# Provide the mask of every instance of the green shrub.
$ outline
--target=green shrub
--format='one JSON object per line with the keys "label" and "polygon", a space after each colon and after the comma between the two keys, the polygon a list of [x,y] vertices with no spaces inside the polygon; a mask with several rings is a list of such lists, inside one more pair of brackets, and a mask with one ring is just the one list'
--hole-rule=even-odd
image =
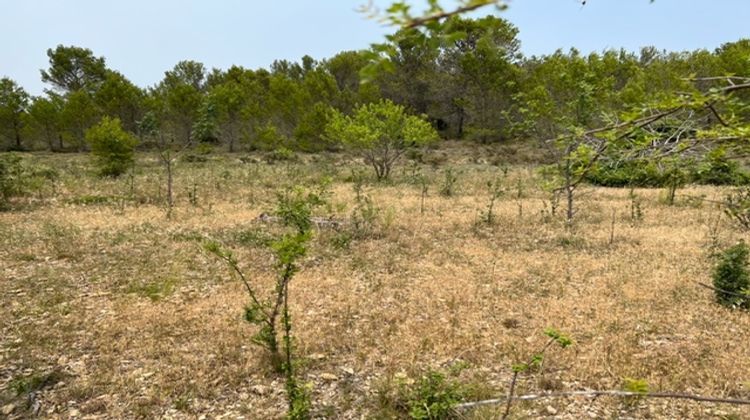
{"label": "green shrub", "polygon": [[336,144],[332,142],[324,135],[326,127],[330,120],[332,112],[331,108],[322,102],[317,102],[305,113],[301,117],[299,122],[293,133],[297,149],[308,152],[312,152],[335,148]]}
{"label": "green shrub", "polygon": [[0,154],[0,210],[9,208],[10,200],[15,197],[20,197],[40,189],[49,181],[55,180],[58,176],[57,172],[49,167],[30,164],[22,159],[19,155],[12,153]]}
{"label": "green shrub", "polygon": [[134,151],[137,141],[135,137],[122,129],[120,119],[105,117],[98,124],[86,130],[86,141],[90,144],[92,155],[96,158],[96,162],[100,176],[106,176],[117,177],[123,174],[130,168],[134,161]]}
{"label": "green shrub", "polygon": [[267,163],[282,162],[290,162],[295,161],[297,157],[294,151],[286,147],[281,146],[266,154],[266,159]]}
{"label": "green shrub", "polygon": [[746,230],[750,230],[750,188],[745,187],[739,189],[735,192],[728,194],[723,201],[723,205],[724,213],[736,224],[742,229]]}
{"label": "green shrub", "polygon": [[24,194],[25,189],[25,183],[24,170],[21,163],[21,158],[17,155],[9,153],[0,155],[0,207],[6,207],[10,198]]}
{"label": "green shrub", "polygon": [[649,187],[661,187],[666,186],[666,180],[663,174],[654,162],[636,161],[616,162],[618,161],[609,161],[601,163],[588,173],[586,180],[591,184],[609,187],[624,187],[628,186]]}
{"label": "green shrub", "polygon": [[727,249],[720,255],[720,259],[714,270],[713,277],[713,284],[715,288],[717,302],[728,307],[737,307],[750,310],[750,274],[748,271],[748,256],[750,253],[750,248],[742,241],[736,245]]}
{"label": "green shrub", "polygon": [[726,149],[720,147],[709,152],[699,166],[695,174],[694,181],[701,184],[714,185],[744,185],[750,183],[750,175],[741,169],[739,162],[732,160],[727,156]]}
{"label": "green shrub", "polygon": [[437,133],[428,121],[422,116],[409,115],[404,107],[387,100],[361,105],[356,108],[350,117],[337,111],[332,111],[326,130],[326,137],[334,141],[338,141],[343,145],[361,154],[367,164],[373,167],[378,180],[388,179],[393,167],[404,153],[410,148],[428,145],[439,138]]}
{"label": "green shrub", "polygon": [[[729,158],[724,148],[716,148],[710,152],[697,164],[690,160],[677,160],[659,164],[655,161],[646,159],[621,161],[617,159],[609,159],[603,161],[589,172],[585,180],[591,184],[608,187],[670,187],[675,181],[674,174],[679,176],[678,183],[695,183],[709,185],[745,185],[750,183],[750,174],[742,170],[738,162]],[[680,169],[676,173],[674,169]]]}
{"label": "green shrub", "polygon": [[457,380],[446,377],[446,375],[438,371],[427,371],[417,382],[409,394],[407,403],[409,416],[413,419],[447,419],[456,417],[454,407],[463,400],[464,390],[461,384]]}

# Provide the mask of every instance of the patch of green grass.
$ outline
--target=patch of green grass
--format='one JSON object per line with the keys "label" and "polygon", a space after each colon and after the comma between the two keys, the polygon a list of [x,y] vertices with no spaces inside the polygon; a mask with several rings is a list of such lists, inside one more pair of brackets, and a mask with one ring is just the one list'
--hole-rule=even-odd
{"label": "patch of green grass", "polygon": [[84,195],[68,199],[65,203],[76,205],[81,205],[85,206],[94,205],[104,205],[116,201],[117,197],[112,196],[92,194],[93,195]]}
{"label": "patch of green grass", "polygon": [[233,242],[243,246],[265,248],[269,246],[272,241],[272,237],[260,229],[253,228],[233,232],[232,238]]}
{"label": "patch of green grass", "polygon": [[169,296],[174,292],[176,281],[172,278],[165,278],[161,279],[153,279],[155,280],[141,283],[131,283],[125,292],[148,298],[154,302],[161,300]]}
{"label": "patch of green grass", "polygon": [[586,245],[586,240],[582,237],[571,235],[563,235],[556,238],[556,243],[561,247],[571,249],[583,249]]}
{"label": "patch of green grass", "polygon": [[197,231],[188,230],[186,231],[180,231],[171,233],[170,237],[172,241],[179,242],[201,242],[206,240],[204,235]]}
{"label": "patch of green grass", "polygon": [[11,380],[9,384],[9,389],[13,391],[16,396],[21,396],[29,393],[38,391],[45,387],[51,386],[63,380],[65,375],[59,371],[55,370],[47,373],[35,373],[29,376],[18,376]]}

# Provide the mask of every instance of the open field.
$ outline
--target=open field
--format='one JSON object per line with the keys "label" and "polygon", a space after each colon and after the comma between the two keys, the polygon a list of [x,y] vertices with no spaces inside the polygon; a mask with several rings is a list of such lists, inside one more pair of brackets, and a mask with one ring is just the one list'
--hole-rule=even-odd
{"label": "open field", "polygon": [[[576,224],[570,229],[549,213],[548,193],[541,190],[536,168],[517,164],[506,170],[468,152],[438,165],[406,163],[398,168],[391,183],[366,182],[364,189],[378,211],[369,232],[353,232],[350,225],[316,230],[309,254],[291,286],[291,303],[302,381],[312,383],[313,414],[323,418],[388,418],[403,416],[403,390],[428,370],[454,371],[469,390],[466,399],[486,399],[506,394],[514,363],[525,361],[546,343],[545,328],[555,327],[575,340],[569,349],[550,348],[542,369],[520,374],[518,394],[551,390],[621,389],[626,378],[645,379],[652,390],[750,399],[750,314],[717,306],[712,293],[696,282],[710,282],[711,252],[743,237],[709,200],[721,200],[726,189],[694,186],[680,190],[676,206],[665,205],[662,190],[634,190],[641,201],[642,220],[632,220],[630,190],[585,187]],[[12,418],[29,416],[28,401],[45,417],[136,418],[282,418],[286,408],[283,381],[272,373],[261,349],[249,342],[256,328],[242,320],[247,294],[222,263],[202,249],[201,242],[210,237],[234,250],[247,275],[269,288],[273,283],[273,262],[263,243],[276,227],[259,221],[257,215],[274,210],[276,193],[291,183],[313,187],[325,178],[331,178],[329,204],[319,215],[347,221],[354,208],[352,169],[363,168],[342,155],[303,156],[297,161],[268,163],[253,155],[214,155],[205,162],[181,162],[175,171],[177,205],[170,219],[165,216],[163,174],[154,155],[140,155],[135,176],[114,180],[96,179],[85,155],[31,155],[31,159],[58,169],[60,178],[0,217],[0,403]],[[672,400],[602,398],[594,400],[562,399],[514,404],[513,418],[748,418],[750,408]],[[495,204],[493,225],[480,222],[489,200],[487,181],[499,180],[506,191]],[[454,197],[438,194],[448,166],[458,175]],[[503,408],[496,407],[465,414],[469,418],[500,418]],[[423,205],[419,173],[429,181]]]}

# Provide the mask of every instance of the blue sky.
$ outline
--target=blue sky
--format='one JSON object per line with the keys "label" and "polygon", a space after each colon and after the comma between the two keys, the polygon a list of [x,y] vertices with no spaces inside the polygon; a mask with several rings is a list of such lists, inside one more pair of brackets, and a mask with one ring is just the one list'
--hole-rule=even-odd
{"label": "blue sky", "polygon": [[[13,78],[34,94],[42,93],[44,86],[39,79],[39,70],[47,66],[46,50],[59,44],[83,46],[106,58],[109,67],[120,71],[141,87],[151,85],[161,80],[164,72],[183,59],[203,61],[207,67],[226,68],[234,64],[251,68],[266,67],[275,59],[283,58],[295,60],[306,54],[323,59],[343,50],[365,48],[393,29],[365,19],[354,10],[367,0],[130,0],[126,1],[80,0],[0,0],[3,17],[0,32],[0,75]],[[713,49],[723,43],[750,36],[750,0],[658,0],[651,5],[648,0],[589,0],[584,8],[575,0],[513,0],[509,10],[500,14],[519,27],[523,51],[528,55],[549,53],[558,48],[576,47],[585,52],[624,47],[633,51],[646,44],[671,50],[705,48]],[[424,4],[422,0],[414,0],[415,5]],[[385,5],[388,1],[380,0],[376,4]]]}

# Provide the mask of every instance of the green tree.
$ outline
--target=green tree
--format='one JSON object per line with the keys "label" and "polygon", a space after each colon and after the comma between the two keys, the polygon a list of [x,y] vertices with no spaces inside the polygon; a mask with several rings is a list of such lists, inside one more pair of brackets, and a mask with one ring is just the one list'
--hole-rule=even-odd
{"label": "green tree", "polygon": [[85,147],[85,133],[88,128],[95,124],[99,117],[100,113],[91,94],[84,90],[78,90],[68,93],[65,97],[64,105],[60,114],[60,120],[63,138],[69,143],[78,151],[83,151]]}
{"label": "green tree", "polygon": [[200,63],[192,61],[181,61],[172,70],[165,72],[165,77],[152,94],[159,96],[161,119],[163,123],[163,129],[169,130],[172,135],[184,144],[189,144],[194,138],[193,130],[198,117],[200,108],[203,102],[204,90],[204,84],[206,76],[205,67]]}
{"label": "green tree", "polygon": [[79,47],[58,45],[55,49],[48,49],[47,54],[50,66],[48,70],[41,70],[41,77],[43,82],[51,84],[55,89],[67,93],[84,89],[93,92],[105,80],[107,73],[105,59],[100,57],[96,57],[91,50]]}
{"label": "green tree", "polygon": [[438,104],[445,106],[446,120],[453,122],[455,135],[460,138],[466,130],[472,139],[484,142],[499,138],[507,128],[503,126],[506,111],[511,105],[511,98],[517,93],[519,72],[516,61],[520,59],[519,49],[520,43],[517,38],[518,29],[507,21],[493,16],[488,16],[481,19],[452,18],[447,21],[443,30],[447,34],[453,33],[461,35],[453,38],[446,38],[440,56],[440,68],[445,80],[440,83]]}
{"label": "green tree", "polygon": [[350,113],[357,104],[373,102],[380,98],[380,94],[379,87],[374,83],[362,83],[362,78],[360,74],[364,68],[368,65],[371,54],[367,51],[344,51],[323,62],[322,66],[333,77],[338,89],[338,93],[334,99],[333,106],[345,113]]}
{"label": "green tree", "polygon": [[254,93],[250,86],[252,82],[252,72],[236,66],[234,66],[224,73],[214,73],[211,78],[209,94],[215,107],[217,128],[223,140],[227,142],[229,152],[234,152],[237,144],[242,135],[246,121],[243,117],[243,108],[248,107]]}
{"label": "green tree", "polygon": [[198,111],[196,120],[193,129],[194,137],[198,142],[207,143],[219,143],[217,121],[218,117],[216,107],[211,96],[205,96]]}
{"label": "green tree", "polygon": [[120,120],[116,118],[104,117],[98,124],[90,128],[86,132],[86,141],[90,144],[92,154],[95,158],[101,176],[105,176],[118,177],[127,171],[132,165],[134,161],[134,151],[137,141],[133,135],[123,130]]}
{"label": "green tree", "polygon": [[331,117],[331,107],[323,102],[316,102],[311,108],[304,113],[296,127],[294,133],[294,137],[299,148],[305,151],[319,151],[332,146],[324,134]]}
{"label": "green tree", "polygon": [[25,116],[29,103],[30,98],[27,92],[14,81],[8,78],[2,78],[0,81],[0,138],[4,139],[11,144],[10,148],[18,150],[22,149],[22,134],[26,120]]}
{"label": "green tree", "polygon": [[388,37],[388,43],[382,47],[387,60],[382,63],[382,69],[374,74],[373,80],[379,85],[382,96],[403,105],[412,111],[421,114],[428,114],[436,104],[436,91],[442,87],[435,83],[438,74],[437,59],[440,53],[438,48],[439,40],[430,33],[420,31],[416,29],[404,29]]}
{"label": "green tree", "polygon": [[137,123],[143,115],[143,107],[144,93],[140,88],[136,86],[120,73],[115,71],[107,71],[106,77],[102,82],[93,97],[94,101],[102,114],[114,118],[118,118],[122,122],[123,128],[131,132],[137,132]]}
{"label": "green tree", "polygon": [[372,166],[378,179],[387,179],[393,166],[409,147],[426,145],[437,139],[437,134],[433,127],[422,117],[407,114],[404,107],[387,100],[359,106],[350,117],[338,112],[334,112],[326,131],[330,139],[340,141],[346,146],[361,153],[366,163]]}
{"label": "green tree", "polygon": [[61,96],[52,94],[47,97],[34,97],[26,115],[27,120],[26,129],[29,136],[38,139],[43,140],[52,151],[64,149],[63,137],[61,127],[61,113],[64,106],[64,101]]}

